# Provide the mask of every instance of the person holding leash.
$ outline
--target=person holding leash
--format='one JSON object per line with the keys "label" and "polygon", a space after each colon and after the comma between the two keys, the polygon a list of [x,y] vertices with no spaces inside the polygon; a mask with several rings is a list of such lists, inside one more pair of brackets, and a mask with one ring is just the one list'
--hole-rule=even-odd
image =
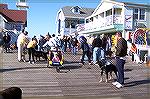
{"label": "person holding leash", "polygon": [[116,57],[116,67],[118,72],[117,77],[117,81],[112,83],[114,85],[118,88],[119,88],[123,87],[124,81],[124,71],[125,57],[127,54],[127,42],[123,37],[122,39],[122,35],[121,32],[117,32],[116,35],[117,42],[116,49],[116,55],[115,53]]}

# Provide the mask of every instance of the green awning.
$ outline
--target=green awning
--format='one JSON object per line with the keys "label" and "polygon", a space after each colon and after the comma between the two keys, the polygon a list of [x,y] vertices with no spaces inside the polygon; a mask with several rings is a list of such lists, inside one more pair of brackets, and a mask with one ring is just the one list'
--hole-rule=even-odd
{"label": "green awning", "polygon": [[83,34],[87,34],[91,35],[96,34],[113,34],[118,31],[122,32],[123,30],[123,24],[116,24],[108,26],[105,27],[97,28],[85,31],[82,31],[79,33]]}

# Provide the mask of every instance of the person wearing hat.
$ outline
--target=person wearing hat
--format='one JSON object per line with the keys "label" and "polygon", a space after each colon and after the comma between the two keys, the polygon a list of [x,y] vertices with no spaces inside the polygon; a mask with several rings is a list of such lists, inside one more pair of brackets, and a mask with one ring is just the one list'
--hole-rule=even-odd
{"label": "person wearing hat", "polygon": [[116,35],[117,42],[116,47],[116,54],[115,52],[116,58],[116,67],[118,72],[117,75],[117,81],[112,83],[112,84],[118,88],[119,88],[123,87],[124,81],[124,71],[125,57],[127,54],[127,42],[123,37],[122,39],[122,35],[121,32],[117,32]]}

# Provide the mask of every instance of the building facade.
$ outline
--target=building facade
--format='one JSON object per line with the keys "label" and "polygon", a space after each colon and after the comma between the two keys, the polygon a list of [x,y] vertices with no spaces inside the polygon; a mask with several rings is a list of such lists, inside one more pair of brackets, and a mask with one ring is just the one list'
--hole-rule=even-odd
{"label": "building facade", "polygon": [[79,35],[91,36],[95,35],[106,34],[111,35],[112,39],[112,43],[113,42],[114,34],[117,32],[121,32],[123,37],[131,43],[135,43],[137,45],[139,53],[141,49],[142,50],[146,50],[146,52],[149,48],[150,42],[150,5],[142,4],[131,3],[125,2],[118,2],[114,0],[102,0],[101,2],[94,11],[91,15],[85,18],[85,24],[82,25],[83,28],[84,26],[84,30],[78,32]]}
{"label": "building facade", "polygon": [[25,10],[16,10],[8,9],[8,5],[6,4],[0,4],[0,33],[5,33],[7,32],[10,36],[11,34],[11,43],[15,43],[17,39],[17,37],[21,30],[22,31],[26,26],[27,28],[27,11]]}
{"label": "building facade", "polygon": [[56,19],[57,29],[56,31],[58,35],[62,36],[64,35],[68,35],[72,33],[75,33],[76,31],[76,25],[78,24],[82,24],[86,22],[84,22],[86,17],[91,15],[94,10],[93,8],[82,8],[78,6],[66,6],[62,8],[58,11]]}

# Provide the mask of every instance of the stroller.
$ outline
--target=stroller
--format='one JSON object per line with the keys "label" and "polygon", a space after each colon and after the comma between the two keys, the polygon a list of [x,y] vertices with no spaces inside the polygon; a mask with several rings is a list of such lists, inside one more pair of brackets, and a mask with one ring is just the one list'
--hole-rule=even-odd
{"label": "stroller", "polygon": [[60,67],[62,67],[64,62],[64,57],[62,51],[56,47],[52,47],[50,51],[49,49],[48,62],[48,63],[47,67],[52,66],[56,67],[56,71],[59,72],[60,71]]}

